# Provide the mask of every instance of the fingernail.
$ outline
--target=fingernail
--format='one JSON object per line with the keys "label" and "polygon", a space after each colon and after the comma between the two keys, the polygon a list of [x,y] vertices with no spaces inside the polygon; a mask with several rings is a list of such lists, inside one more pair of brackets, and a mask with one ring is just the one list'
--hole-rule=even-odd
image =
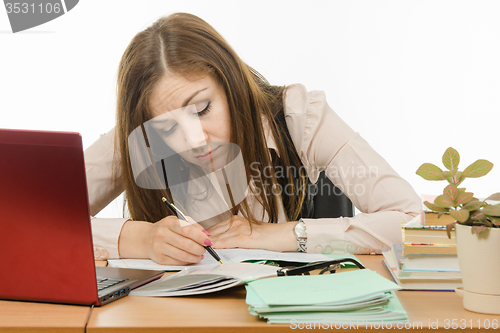
{"label": "fingernail", "polygon": [[204,258],[204,255],[201,255],[201,260],[205,259]]}
{"label": "fingernail", "polygon": [[208,239],[207,238],[204,242],[204,244],[208,246],[212,246],[214,244]]}
{"label": "fingernail", "polygon": [[207,236],[211,236],[211,235],[207,230],[203,230],[201,231],[207,235]]}

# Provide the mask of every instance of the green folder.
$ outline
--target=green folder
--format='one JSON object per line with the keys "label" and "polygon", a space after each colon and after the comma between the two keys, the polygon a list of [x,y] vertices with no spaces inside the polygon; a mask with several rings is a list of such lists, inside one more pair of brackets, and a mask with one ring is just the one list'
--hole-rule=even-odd
{"label": "green folder", "polygon": [[251,314],[267,319],[269,323],[314,322],[318,323],[331,322],[347,322],[368,323],[381,322],[402,323],[408,321],[407,315],[393,291],[401,289],[401,287],[368,269],[362,269],[354,271],[323,275],[301,276],[288,276],[264,279],[251,282],[247,285],[247,296],[246,300]]}

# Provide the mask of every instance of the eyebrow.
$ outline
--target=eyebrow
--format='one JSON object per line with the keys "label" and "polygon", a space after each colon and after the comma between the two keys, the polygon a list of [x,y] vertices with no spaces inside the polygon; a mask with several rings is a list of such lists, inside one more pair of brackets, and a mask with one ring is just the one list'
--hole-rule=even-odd
{"label": "eyebrow", "polygon": [[201,89],[192,94],[191,96],[187,98],[185,102],[183,103],[182,107],[186,107],[191,100],[198,94],[203,91],[208,89],[208,87]]}

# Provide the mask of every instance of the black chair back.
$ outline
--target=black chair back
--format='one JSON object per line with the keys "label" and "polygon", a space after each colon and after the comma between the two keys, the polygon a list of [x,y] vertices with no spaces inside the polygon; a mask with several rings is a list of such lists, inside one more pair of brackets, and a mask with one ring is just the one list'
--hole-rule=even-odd
{"label": "black chair back", "polygon": [[333,184],[323,170],[320,175],[316,184],[312,184],[310,188],[315,193],[313,201],[314,201],[314,208],[312,218],[327,218],[350,217],[354,217],[354,206],[349,198],[338,188]]}

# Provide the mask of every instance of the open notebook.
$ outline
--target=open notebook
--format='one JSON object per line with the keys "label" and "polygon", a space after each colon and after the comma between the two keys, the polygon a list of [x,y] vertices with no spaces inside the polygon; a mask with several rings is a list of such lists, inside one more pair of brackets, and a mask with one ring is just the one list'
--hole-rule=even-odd
{"label": "open notebook", "polygon": [[[217,250],[224,261],[224,265],[201,264],[190,266],[182,266],[183,270],[175,274],[166,276],[159,280],[136,290],[131,294],[139,296],[176,296],[202,294],[221,290],[253,281],[269,277],[275,277],[284,273],[278,274],[280,268],[276,264],[284,265],[288,268],[294,267],[296,263],[304,264],[314,262],[330,262],[336,260],[348,258],[356,260],[360,264],[359,260],[353,255],[319,255],[300,253],[282,253],[260,250],[235,249]],[[273,265],[263,264],[272,261]],[[353,265],[345,262],[345,266]],[[247,260],[254,262],[239,262]],[[287,269],[291,274],[292,270]]]}
{"label": "open notebook", "polygon": [[231,263],[210,267],[197,267],[193,266],[174,274],[166,276],[156,281],[132,291],[130,295],[141,296],[183,296],[209,293],[229,288],[263,278],[277,276],[278,267],[253,263]]}
{"label": "open notebook", "polygon": [[[225,264],[244,262],[278,262],[301,263],[306,263],[336,259],[351,258],[357,260],[354,255],[344,254],[312,254],[297,252],[278,252],[255,249],[216,249],[217,253]],[[221,265],[210,256],[206,254],[204,259],[197,264],[189,266],[160,265],[148,259],[116,259],[108,260],[109,266],[113,267],[143,269],[171,271],[175,271],[184,270],[191,267],[201,267],[205,268],[216,267]]]}

